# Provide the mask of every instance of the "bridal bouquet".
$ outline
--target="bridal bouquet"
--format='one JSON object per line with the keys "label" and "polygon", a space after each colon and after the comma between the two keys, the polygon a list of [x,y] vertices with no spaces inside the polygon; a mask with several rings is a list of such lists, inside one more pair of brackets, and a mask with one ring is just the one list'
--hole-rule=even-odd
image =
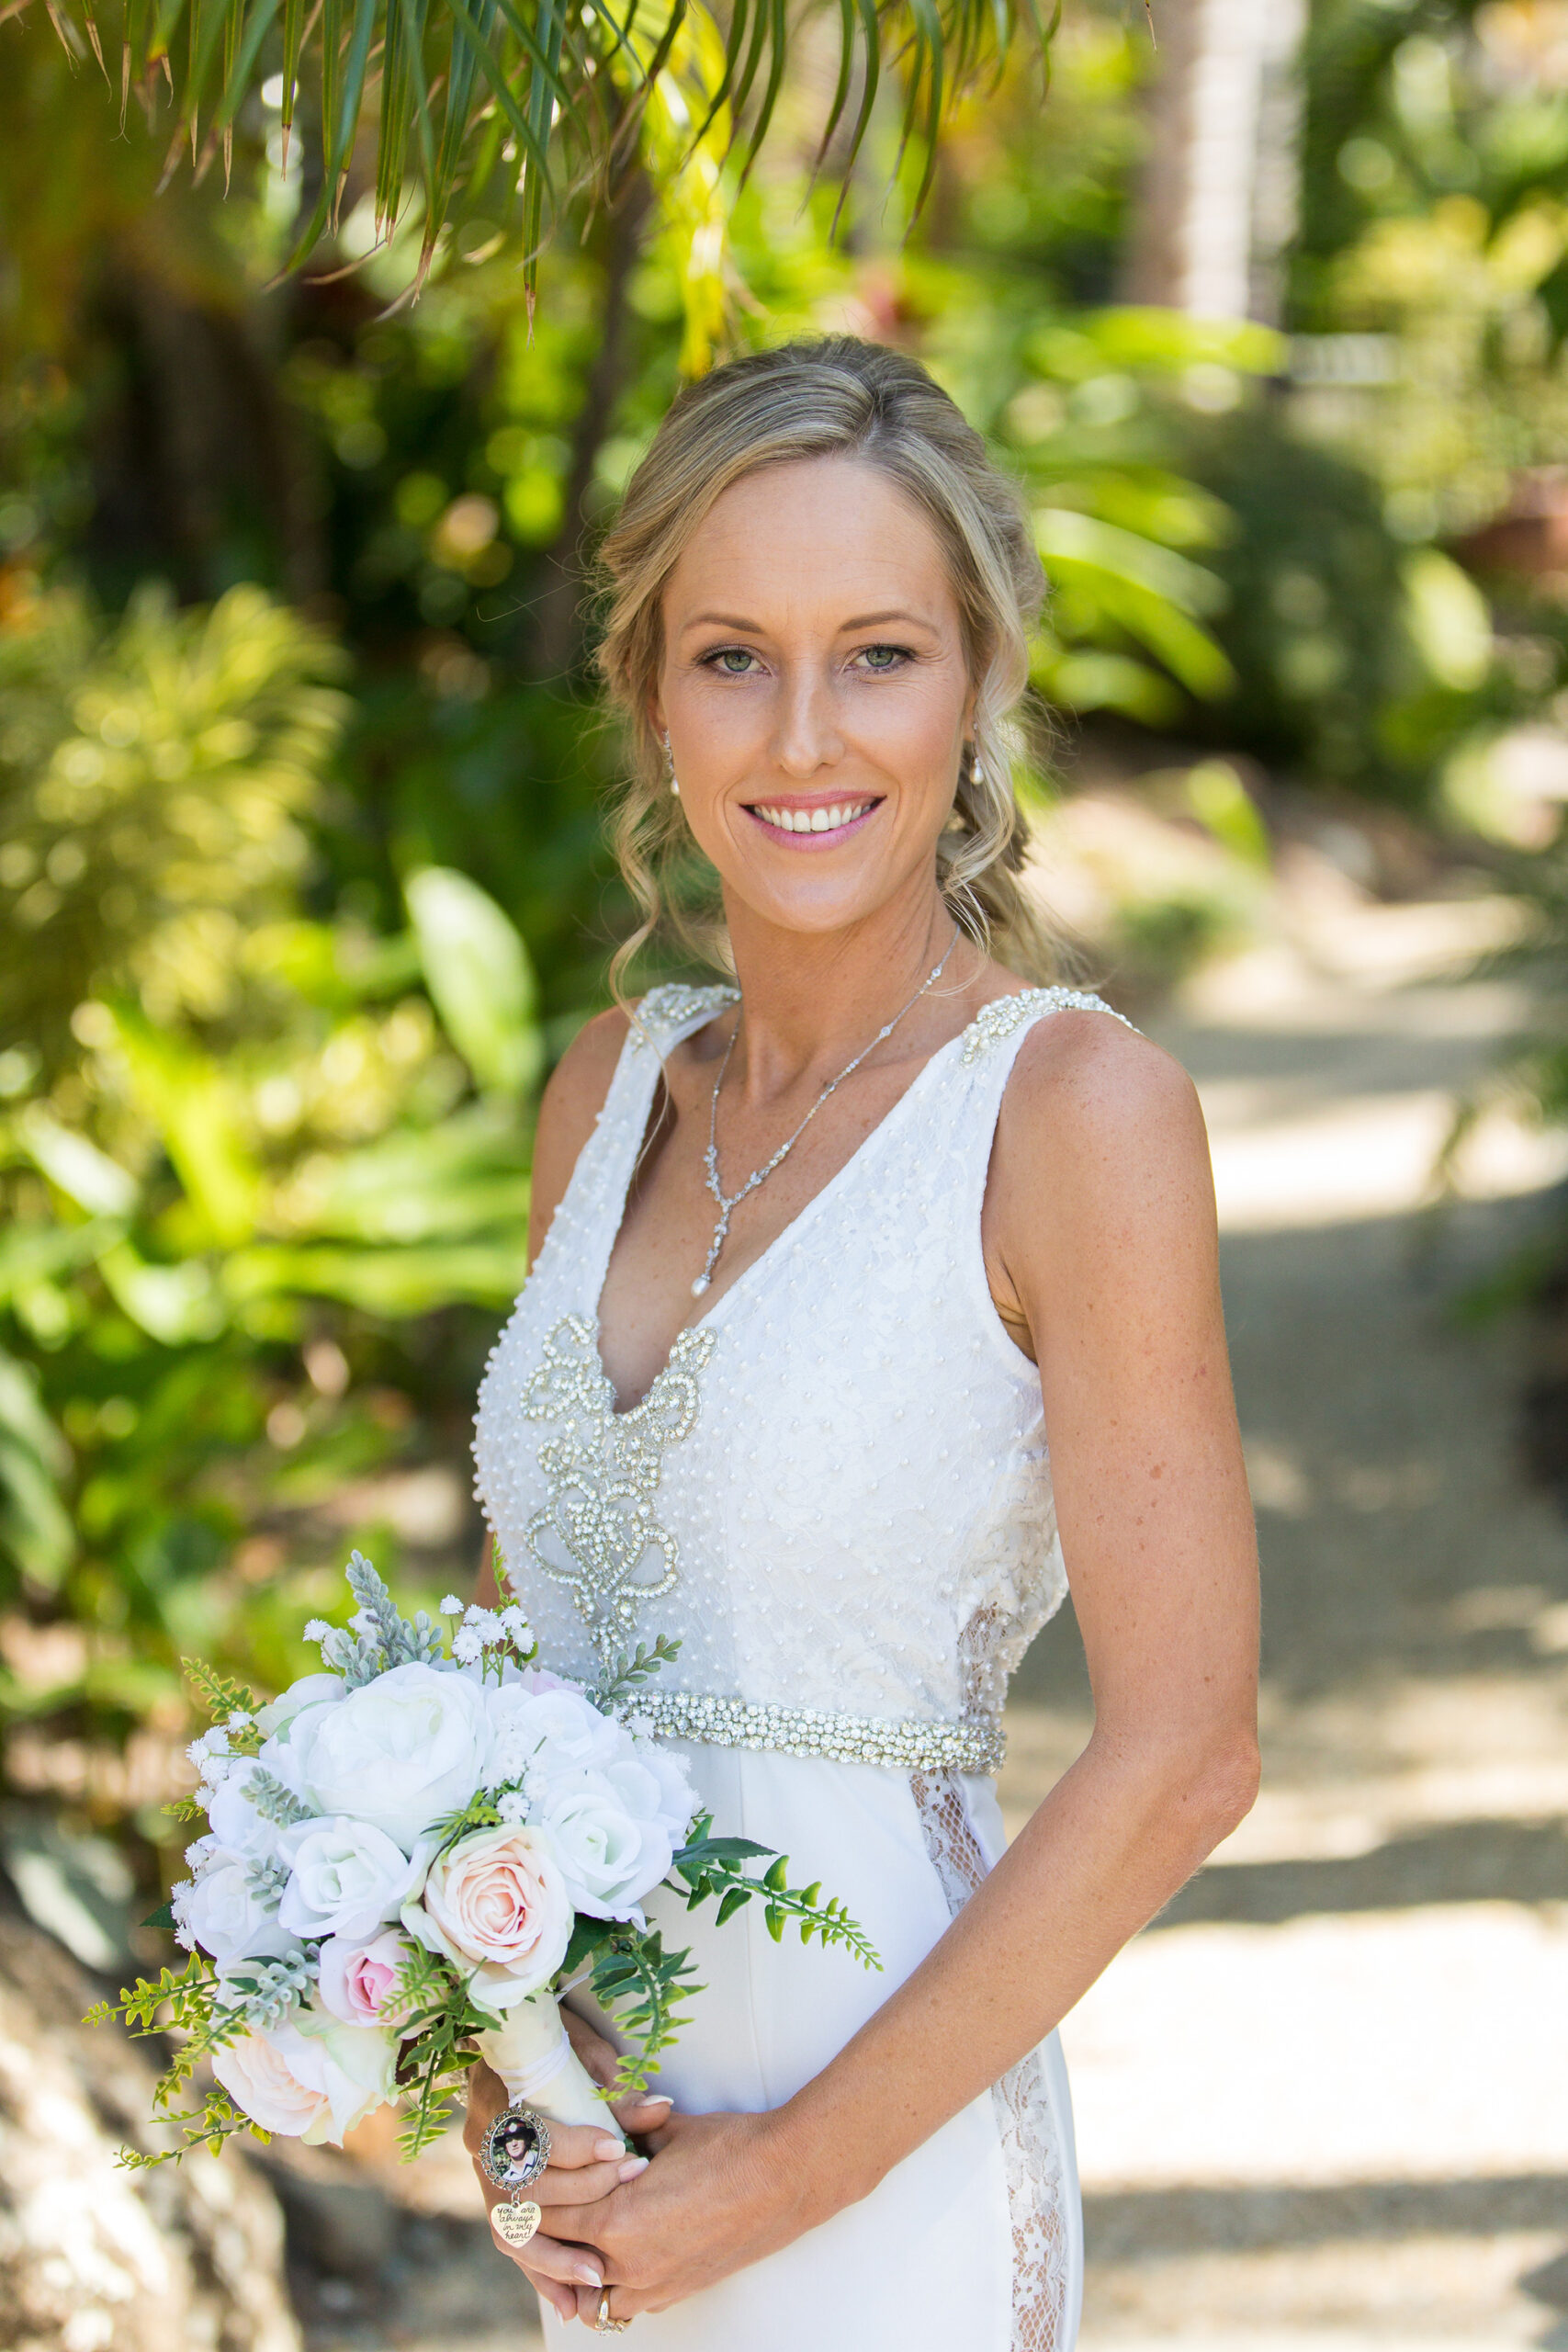
{"label": "bridal bouquet", "polygon": [[[155,2094],[155,2109],[182,2129],[176,2155],[242,2131],[333,2142],[384,2104],[402,2105],[401,2153],[410,2160],[444,2128],[468,2065],[486,2057],[513,2098],[558,2120],[612,2126],[603,2100],[646,2085],[651,2062],[675,2037],[678,2006],[694,1991],[689,1952],[667,1951],[641,1905],[663,1883],[694,1905],[716,1898],[720,1923],[756,1897],[776,1939],[789,1922],[877,1967],[875,1951],[840,1902],[786,1885],[786,1860],[747,1839],[714,1837],[678,1758],[637,1729],[636,1690],[676,1654],[665,1640],[624,1658],[592,1692],[543,1669],[521,1607],[443,1609],[447,1623],[400,1616],[376,1569],[355,1552],[346,1574],[357,1607],[345,1629],[310,1623],[323,1663],[266,1705],[202,1665],[186,1669],[220,1721],[191,1747],[202,1786],[173,1810],[209,1824],[186,1852],[191,1872],[152,1923],[170,1927],[190,1958],[94,2008],[89,2023],[118,2018],[143,2036],[172,2026],[178,2046]],[[588,1987],[630,2046],[608,2095],[593,2085],[570,2051],[557,2000],[573,1987]],[[205,2060],[217,2085],[182,2111],[174,2103]],[[127,2152],[124,2162],[147,2165],[164,2158]]]}

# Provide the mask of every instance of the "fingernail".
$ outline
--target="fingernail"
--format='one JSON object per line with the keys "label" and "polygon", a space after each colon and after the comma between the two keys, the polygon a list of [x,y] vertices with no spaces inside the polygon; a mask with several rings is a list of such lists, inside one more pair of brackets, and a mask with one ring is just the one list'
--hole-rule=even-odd
{"label": "fingernail", "polygon": [[581,2265],[574,2269],[573,2276],[579,2282],[592,2288],[602,2287],[602,2280],[599,2273],[590,2266]]}
{"label": "fingernail", "polygon": [[618,2179],[623,2182],[628,2181],[647,2168],[649,2160],[644,2157],[637,2157],[622,2164],[618,2170]]}
{"label": "fingernail", "polygon": [[670,2107],[673,2105],[673,2101],[670,2095],[661,2095],[643,2096],[638,2102],[639,2107],[646,2108],[659,2106]]}
{"label": "fingernail", "polygon": [[625,2143],[622,2140],[604,2137],[593,2143],[592,2153],[595,2158],[602,2160],[611,2160],[623,2154]]}

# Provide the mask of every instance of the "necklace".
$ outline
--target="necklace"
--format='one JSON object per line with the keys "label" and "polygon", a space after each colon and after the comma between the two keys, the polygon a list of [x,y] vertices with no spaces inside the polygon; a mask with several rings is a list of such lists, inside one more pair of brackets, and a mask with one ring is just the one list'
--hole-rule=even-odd
{"label": "necklace", "polygon": [[691,1284],[693,1296],[701,1297],[709,1287],[735,1209],[777,1169],[826,1101],[901,1022],[942,974],[960,934],[957,926],[943,956],[904,1006],[820,1092],[799,1124],[766,1163],[752,1171],[739,1190],[727,1198],[719,1180],[716,1138],[716,1116],[721,1089],[739,1031],[739,1013],[723,1057],[714,1088],[710,1111],[710,1136],[705,1157],[706,1186],[720,1212],[703,1272]]}

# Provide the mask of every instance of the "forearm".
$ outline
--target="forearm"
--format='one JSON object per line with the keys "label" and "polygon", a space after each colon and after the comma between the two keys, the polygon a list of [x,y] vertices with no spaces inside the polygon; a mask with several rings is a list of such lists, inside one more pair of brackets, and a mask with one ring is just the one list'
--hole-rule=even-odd
{"label": "forearm", "polygon": [[1092,1740],[928,1957],[829,2065],[776,2115],[780,2143],[820,2187],[821,2220],[868,2193],[889,2169],[1009,2070],[1061,2020],[1123,1945],[1175,1893],[1253,1801],[1253,1769],[1245,1745],[1184,1759],[1118,1755]]}

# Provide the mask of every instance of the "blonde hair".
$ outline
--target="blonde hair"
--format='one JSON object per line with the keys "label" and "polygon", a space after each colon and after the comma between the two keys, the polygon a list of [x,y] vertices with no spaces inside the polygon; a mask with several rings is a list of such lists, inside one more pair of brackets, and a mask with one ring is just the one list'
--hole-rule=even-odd
{"label": "blonde hair", "polygon": [[1020,885],[1028,832],[1012,787],[1012,766],[1021,749],[1015,714],[1028,685],[1028,637],[1045,589],[1019,488],[991,464],[981,437],[919,362],[898,352],[847,335],[795,342],[734,360],[680,391],[634,474],[597,557],[606,617],[596,658],[609,697],[630,729],[633,770],[612,822],[612,846],[642,921],[613,958],[610,980],[617,997],[629,962],[661,928],[698,959],[728,968],[728,944],[711,892],[693,894],[692,839],[673,797],[649,707],[663,656],[662,593],[680,555],[719,496],[735,482],[772,464],[842,455],[875,468],[914,502],[936,529],[957,600],[974,693],[973,760],[962,763],[953,818],[938,842],[938,885],[956,922],[987,952],[994,945],[1030,978],[1050,978],[1058,960],[1044,926]]}

